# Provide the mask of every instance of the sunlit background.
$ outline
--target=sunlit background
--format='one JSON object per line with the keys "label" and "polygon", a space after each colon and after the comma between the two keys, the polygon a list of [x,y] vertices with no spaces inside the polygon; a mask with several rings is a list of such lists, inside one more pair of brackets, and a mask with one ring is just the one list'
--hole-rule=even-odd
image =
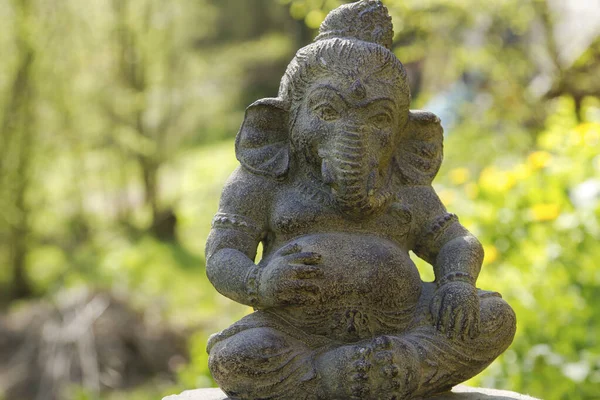
{"label": "sunlit background", "polygon": [[[36,400],[155,399],[187,388],[212,386],[204,346],[209,335],[227,326],[250,310],[218,295],[205,278],[203,248],[224,180],[237,164],[232,143],[246,106],[258,98],[276,96],[280,76],[296,50],[311,41],[326,12],[342,2],[332,0],[0,0],[0,399]],[[446,160],[434,185],[444,202],[484,244],[486,255],[479,287],[500,291],[517,312],[519,324],[515,343],[501,358],[469,384],[515,390],[548,400],[600,399],[600,0],[386,0],[396,27],[394,51],[409,70],[414,105],[441,115],[446,137]],[[432,279],[431,267],[420,263],[423,279]]]}

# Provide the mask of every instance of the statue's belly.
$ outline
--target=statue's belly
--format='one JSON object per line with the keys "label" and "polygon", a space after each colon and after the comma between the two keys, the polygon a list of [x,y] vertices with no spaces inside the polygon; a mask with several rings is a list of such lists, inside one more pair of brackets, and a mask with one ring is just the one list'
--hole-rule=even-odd
{"label": "statue's belly", "polygon": [[418,271],[407,252],[388,240],[371,235],[343,233],[329,233],[304,236],[290,241],[301,246],[303,252],[316,252],[322,256],[320,265],[324,273],[324,277],[311,280],[320,287],[320,302],[307,306],[289,306],[275,311],[276,313],[310,333],[325,335],[345,341],[351,341],[383,333],[402,332],[410,322],[420,296],[422,283]]}

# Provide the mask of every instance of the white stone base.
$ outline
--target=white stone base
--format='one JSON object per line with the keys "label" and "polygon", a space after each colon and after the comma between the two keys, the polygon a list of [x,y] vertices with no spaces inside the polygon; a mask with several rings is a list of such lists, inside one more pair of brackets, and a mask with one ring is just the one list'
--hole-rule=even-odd
{"label": "white stone base", "polygon": [[[432,397],[431,400],[540,400],[529,396],[518,394],[513,392],[500,390],[479,388],[472,388],[464,385],[460,385],[454,388],[452,392],[439,395]],[[174,395],[166,397],[162,400],[227,400],[228,398],[220,389],[199,389],[184,392],[180,395]]]}

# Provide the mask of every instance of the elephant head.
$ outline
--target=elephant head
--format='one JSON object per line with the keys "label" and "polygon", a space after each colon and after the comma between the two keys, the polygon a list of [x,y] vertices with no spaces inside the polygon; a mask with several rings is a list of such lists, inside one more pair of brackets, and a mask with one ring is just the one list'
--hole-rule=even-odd
{"label": "elephant head", "polygon": [[303,99],[294,111],[294,119],[290,129],[290,141],[294,164],[301,176],[316,178],[328,188],[336,206],[346,215],[353,218],[361,218],[372,214],[383,208],[391,198],[392,171],[394,151],[408,120],[409,97],[407,92],[400,92],[391,84],[386,72],[365,70],[346,74],[328,73],[314,80],[305,92]]}
{"label": "elephant head", "polygon": [[[316,42],[300,50],[289,66],[282,80],[278,98],[260,100],[249,107],[236,142],[237,157],[243,166],[250,171],[275,178],[300,181],[314,186],[331,198],[331,202],[346,216],[353,219],[365,218],[385,209],[392,197],[395,183],[420,184],[431,183],[441,163],[442,133],[438,118],[429,113],[409,112],[410,94],[404,67],[389,48],[391,34],[386,28],[389,19],[377,16],[385,10],[379,2],[365,1],[348,7],[347,14],[361,7],[378,7],[373,13],[375,21],[367,21],[379,35],[352,37],[336,28],[336,15],[327,19],[323,25],[328,31],[322,31]],[[370,42],[378,36],[383,42]],[[381,29],[376,26],[379,22],[385,26]]]}

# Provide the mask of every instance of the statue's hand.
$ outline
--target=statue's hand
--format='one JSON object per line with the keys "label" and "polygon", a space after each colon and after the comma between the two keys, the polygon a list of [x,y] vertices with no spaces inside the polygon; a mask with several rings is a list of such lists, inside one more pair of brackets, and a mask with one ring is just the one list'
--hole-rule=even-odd
{"label": "statue's hand", "polygon": [[258,282],[258,307],[272,307],[282,305],[288,305],[309,304],[318,302],[320,297],[320,288],[316,280],[323,277],[323,271],[318,265],[321,260],[321,255],[314,252],[302,252],[302,248],[296,243],[285,247],[275,256],[261,272]]}
{"label": "statue's hand", "polygon": [[476,287],[469,283],[461,281],[453,281],[440,286],[436,291],[430,303],[430,309],[437,330],[452,339],[459,337],[465,340],[468,336],[472,339],[479,335],[480,309],[479,300]]}

